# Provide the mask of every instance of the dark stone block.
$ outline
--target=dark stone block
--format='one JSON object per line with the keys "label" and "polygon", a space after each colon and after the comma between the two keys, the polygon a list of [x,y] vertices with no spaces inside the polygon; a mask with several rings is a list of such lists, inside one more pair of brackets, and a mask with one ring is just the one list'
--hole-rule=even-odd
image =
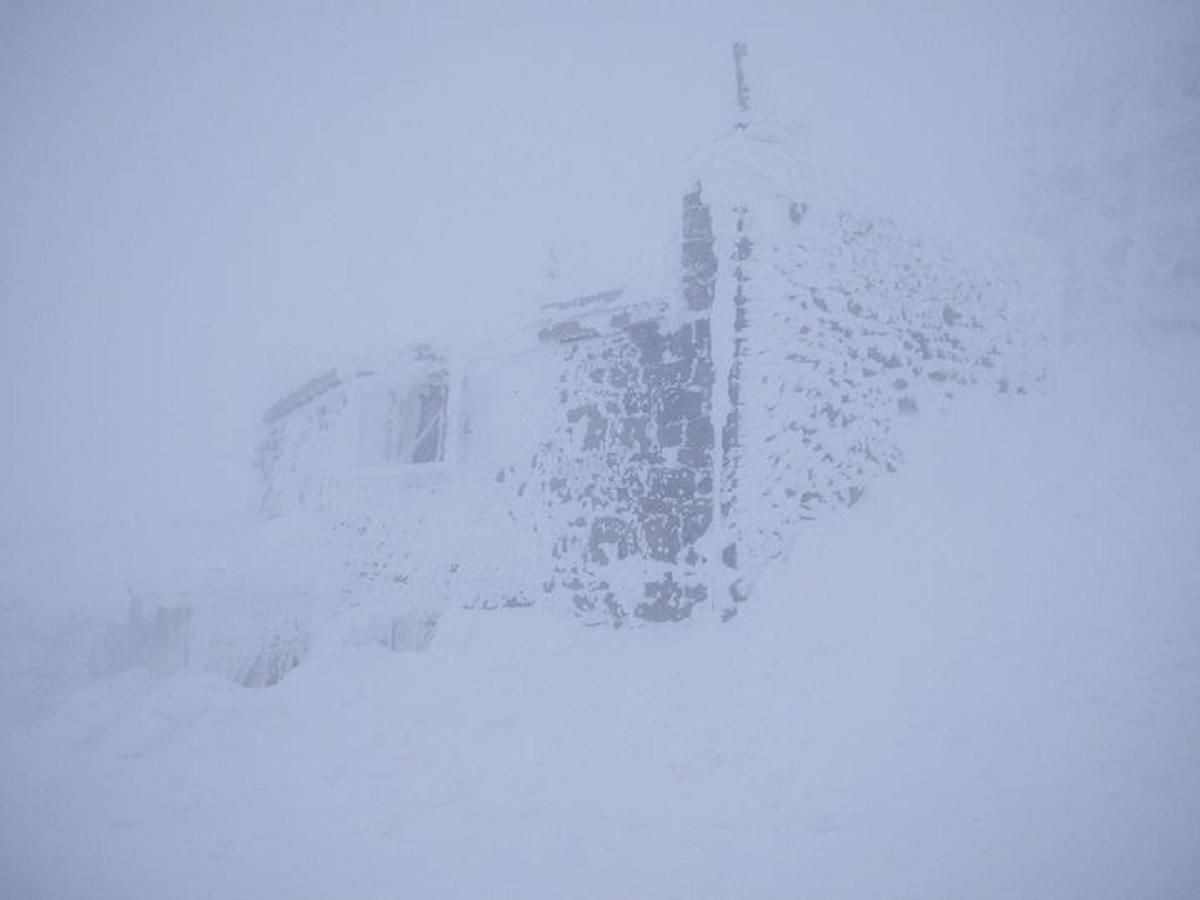
{"label": "dark stone block", "polygon": [[696,190],[685,195],[683,206],[681,259],[682,281],[682,291],[688,308],[696,311],[710,309],[714,298],[714,280],[719,265],[713,250],[712,220],[709,208],[700,200],[700,190],[698,185]]}
{"label": "dark stone block", "polygon": [[[722,451],[727,455],[737,447],[738,443],[738,435],[736,413],[732,412],[727,416],[727,420],[722,429]],[[736,403],[736,398],[732,398]]]}
{"label": "dark stone block", "polygon": [[684,298],[689,309],[698,311],[708,309],[712,304],[714,297],[714,287],[712,282],[689,279],[685,279],[683,290]]}
{"label": "dark stone block", "polygon": [[629,325],[625,330],[630,340],[638,350],[642,364],[652,364],[660,362],[665,348],[665,341],[659,330],[658,323],[652,320],[642,320]]}
{"label": "dark stone block", "polygon": [[681,510],[681,537],[684,544],[689,545],[696,543],[708,530],[711,525],[713,516],[713,506],[711,500],[693,500],[686,503]]}
{"label": "dark stone block", "polygon": [[630,389],[625,392],[622,404],[624,412],[628,415],[649,415],[651,408],[651,400],[648,392],[638,389]]}
{"label": "dark stone block", "polygon": [[547,487],[550,493],[559,501],[564,503],[572,501],[572,495],[566,479],[561,477],[554,477],[549,480]]}
{"label": "dark stone block", "polygon": [[708,396],[706,391],[692,388],[671,388],[664,392],[661,401],[660,422],[681,422],[701,417],[707,413]]}
{"label": "dark stone block", "polygon": [[636,380],[635,370],[630,366],[622,364],[618,364],[613,366],[609,371],[608,376],[608,382],[611,387],[618,389],[625,389]]}
{"label": "dark stone block", "polygon": [[573,604],[578,612],[587,614],[592,611],[597,605],[597,599],[589,594],[580,592],[573,594],[572,599]]}
{"label": "dark stone block", "polygon": [[676,422],[662,423],[658,426],[657,434],[660,447],[665,448],[669,448],[681,446],[684,440],[684,431],[685,425],[681,420]]}
{"label": "dark stone block", "polygon": [[708,469],[712,463],[712,458],[709,450],[684,446],[677,452],[677,461],[681,464],[694,469]]}
{"label": "dark stone block", "polygon": [[567,420],[572,424],[587,416],[598,413],[597,407],[593,404],[574,407],[567,412]]}
{"label": "dark stone block", "polygon": [[652,516],[667,516],[673,514],[679,504],[679,500],[670,500],[657,496],[643,495],[637,499],[638,520],[642,522]]}
{"label": "dark stone block", "polygon": [[679,467],[652,467],[647,474],[646,496],[653,498],[682,500],[692,498],[695,494],[695,473],[691,469]]}
{"label": "dark stone block", "polygon": [[667,336],[667,346],[669,351],[675,358],[689,360],[694,357],[693,327],[691,323],[687,323]]}
{"label": "dark stone block", "polygon": [[736,605],[744,602],[748,599],[748,593],[741,579],[738,579],[729,585],[729,591],[731,598]]}
{"label": "dark stone block", "polygon": [[604,445],[608,424],[607,419],[595,404],[589,404],[569,410],[567,418],[569,422],[574,423],[586,418],[586,428],[583,440],[583,449],[587,451],[601,449]]}
{"label": "dark stone block", "polygon": [[701,199],[701,190],[698,184],[694,190],[684,195],[683,201],[682,232],[684,240],[705,239],[712,240],[712,220],[709,208]]}
{"label": "dark stone block", "polygon": [[718,268],[718,262],[712,250],[712,237],[683,240],[682,249],[682,258],[683,270],[687,278],[710,283]]}
{"label": "dark stone block", "polygon": [[621,420],[618,431],[618,440],[621,445],[643,454],[651,452],[651,440],[648,432],[649,420],[646,416],[629,416]]}
{"label": "dark stone block", "polygon": [[671,515],[653,515],[645,518],[641,523],[645,549],[650,558],[659,561],[673,563],[677,561],[682,544],[680,532],[680,524],[677,518]]}
{"label": "dark stone block", "polygon": [[738,558],[738,549],[736,543],[730,543],[723,548],[722,553],[722,561],[724,565],[730,568],[737,568]]}
{"label": "dark stone block", "polygon": [[686,423],[685,440],[687,446],[695,448],[704,449],[713,447],[715,438],[713,425],[709,417],[691,419]]}
{"label": "dark stone block", "polygon": [[691,359],[683,359],[673,362],[648,365],[645,370],[645,381],[652,390],[663,391],[669,388],[683,386],[689,383],[691,379],[693,364]]}
{"label": "dark stone block", "polygon": [[638,617],[646,621],[661,622],[679,621],[689,617],[692,608],[696,601],[686,596],[683,588],[669,573],[660,581],[646,583],[644,589],[647,600],[636,607],[634,613]]}
{"label": "dark stone block", "polygon": [[610,560],[606,548],[614,549],[619,560],[635,554],[638,548],[637,533],[632,524],[614,516],[606,516],[595,519],[592,524],[588,540],[589,554],[592,561],[606,565]]}

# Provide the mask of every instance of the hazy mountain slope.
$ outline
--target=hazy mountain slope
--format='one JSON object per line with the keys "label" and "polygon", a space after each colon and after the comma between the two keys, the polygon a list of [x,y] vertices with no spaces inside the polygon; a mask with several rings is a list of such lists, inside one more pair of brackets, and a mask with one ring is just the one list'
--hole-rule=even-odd
{"label": "hazy mountain slope", "polygon": [[863,897],[1185,897],[1200,894],[1200,774],[1200,475],[1200,411],[1188,386],[1200,385],[1200,354],[1194,341],[1075,345],[1054,368],[1046,396],[990,398],[947,419],[919,418],[906,426],[907,467],[875,486],[855,508],[813,525],[735,621],[617,632],[583,629],[545,609],[456,615],[424,654],[393,654],[371,647],[325,647],[276,688],[248,692],[214,676],[135,673],[89,683],[52,715],[4,734],[0,769],[0,894],[30,897]]}

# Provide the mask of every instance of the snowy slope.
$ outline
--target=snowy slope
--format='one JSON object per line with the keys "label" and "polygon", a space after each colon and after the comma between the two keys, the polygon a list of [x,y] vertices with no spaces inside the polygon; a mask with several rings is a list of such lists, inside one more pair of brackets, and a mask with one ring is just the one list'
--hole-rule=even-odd
{"label": "snowy slope", "polygon": [[[631,631],[588,630],[546,608],[451,616],[426,654],[389,653],[373,646],[325,645],[276,688],[246,691],[215,675],[130,673],[89,682],[40,719],[9,726],[0,745],[0,896],[68,898],[463,897],[1182,898],[1200,894],[1200,477],[1193,466],[1200,457],[1200,354],[1194,340],[1096,341],[1066,349],[1044,396],[987,398],[947,415],[906,420],[907,467],[874,486],[856,507],[816,522],[764,578],[755,601],[738,619]],[[25,681],[3,696],[38,690]]]}

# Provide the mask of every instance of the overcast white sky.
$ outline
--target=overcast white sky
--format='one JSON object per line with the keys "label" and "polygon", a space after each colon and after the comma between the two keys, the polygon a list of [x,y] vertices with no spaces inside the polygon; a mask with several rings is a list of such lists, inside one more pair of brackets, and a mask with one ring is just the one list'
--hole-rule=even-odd
{"label": "overcast white sky", "polygon": [[347,351],[435,334],[467,319],[510,315],[540,294],[549,246],[554,244],[568,282],[601,289],[638,257],[657,257],[672,238],[684,165],[695,150],[730,126],[732,108],[731,41],[750,41],[756,97],[779,118],[806,124],[816,153],[841,160],[880,203],[924,203],[933,221],[986,234],[1006,220],[1027,174],[1014,149],[1022,122],[1067,88],[1140,51],[1151,28],[1139,3],[1020,0],[1016,2],[547,3],[63,3],[7,0],[0,13],[0,534],[82,522],[148,520],[225,513],[243,504],[257,412],[292,381],[335,363]]}

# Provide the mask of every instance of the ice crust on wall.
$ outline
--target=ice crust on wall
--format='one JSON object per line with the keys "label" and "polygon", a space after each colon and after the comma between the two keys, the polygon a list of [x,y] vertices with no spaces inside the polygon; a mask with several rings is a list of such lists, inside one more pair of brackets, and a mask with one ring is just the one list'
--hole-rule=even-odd
{"label": "ice crust on wall", "polygon": [[[456,353],[426,346],[400,350],[319,376],[267,412],[256,459],[259,511],[265,518],[309,510],[323,516],[332,532],[330,592],[341,608],[434,617],[448,605],[489,608],[553,601],[593,623],[678,621],[705,610],[728,618],[749,595],[761,570],[826,510],[854,504],[873,479],[901,464],[894,422],[978,391],[1025,392],[1040,378],[1032,289],[1000,269],[963,267],[884,221],[857,216],[828,189],[829,180],[805,167],[786,134],[746,124],[717,142],[694,163],[684,198],[674,290],[665,298],[630,286],[548,305],[506,343]],[[365,467],[356,457],[362,386],[404,372],[448,386],[446,455],[432,465]]]}
{"label": "ice crust on wall", "polygon": [[715,214],[721,263],[717,287],[716,345],[728,350],[724,454],[729,543],[738,547],[738,566],[751,581],[796,538],[803,523],[833,507],[854,505],[873,478],[900,465],[903,454],[894,430],[897,418],[942,406],[974,390],[1024,393],[1040,380],[1044,324],[1037,310],[1038,287],[993,264],[972,270],[935,248],[909,237],[890,221],[859,216],[824,186],[834,180],[808,169],[783,133],[749,127],[717,143],[697,167]]}

